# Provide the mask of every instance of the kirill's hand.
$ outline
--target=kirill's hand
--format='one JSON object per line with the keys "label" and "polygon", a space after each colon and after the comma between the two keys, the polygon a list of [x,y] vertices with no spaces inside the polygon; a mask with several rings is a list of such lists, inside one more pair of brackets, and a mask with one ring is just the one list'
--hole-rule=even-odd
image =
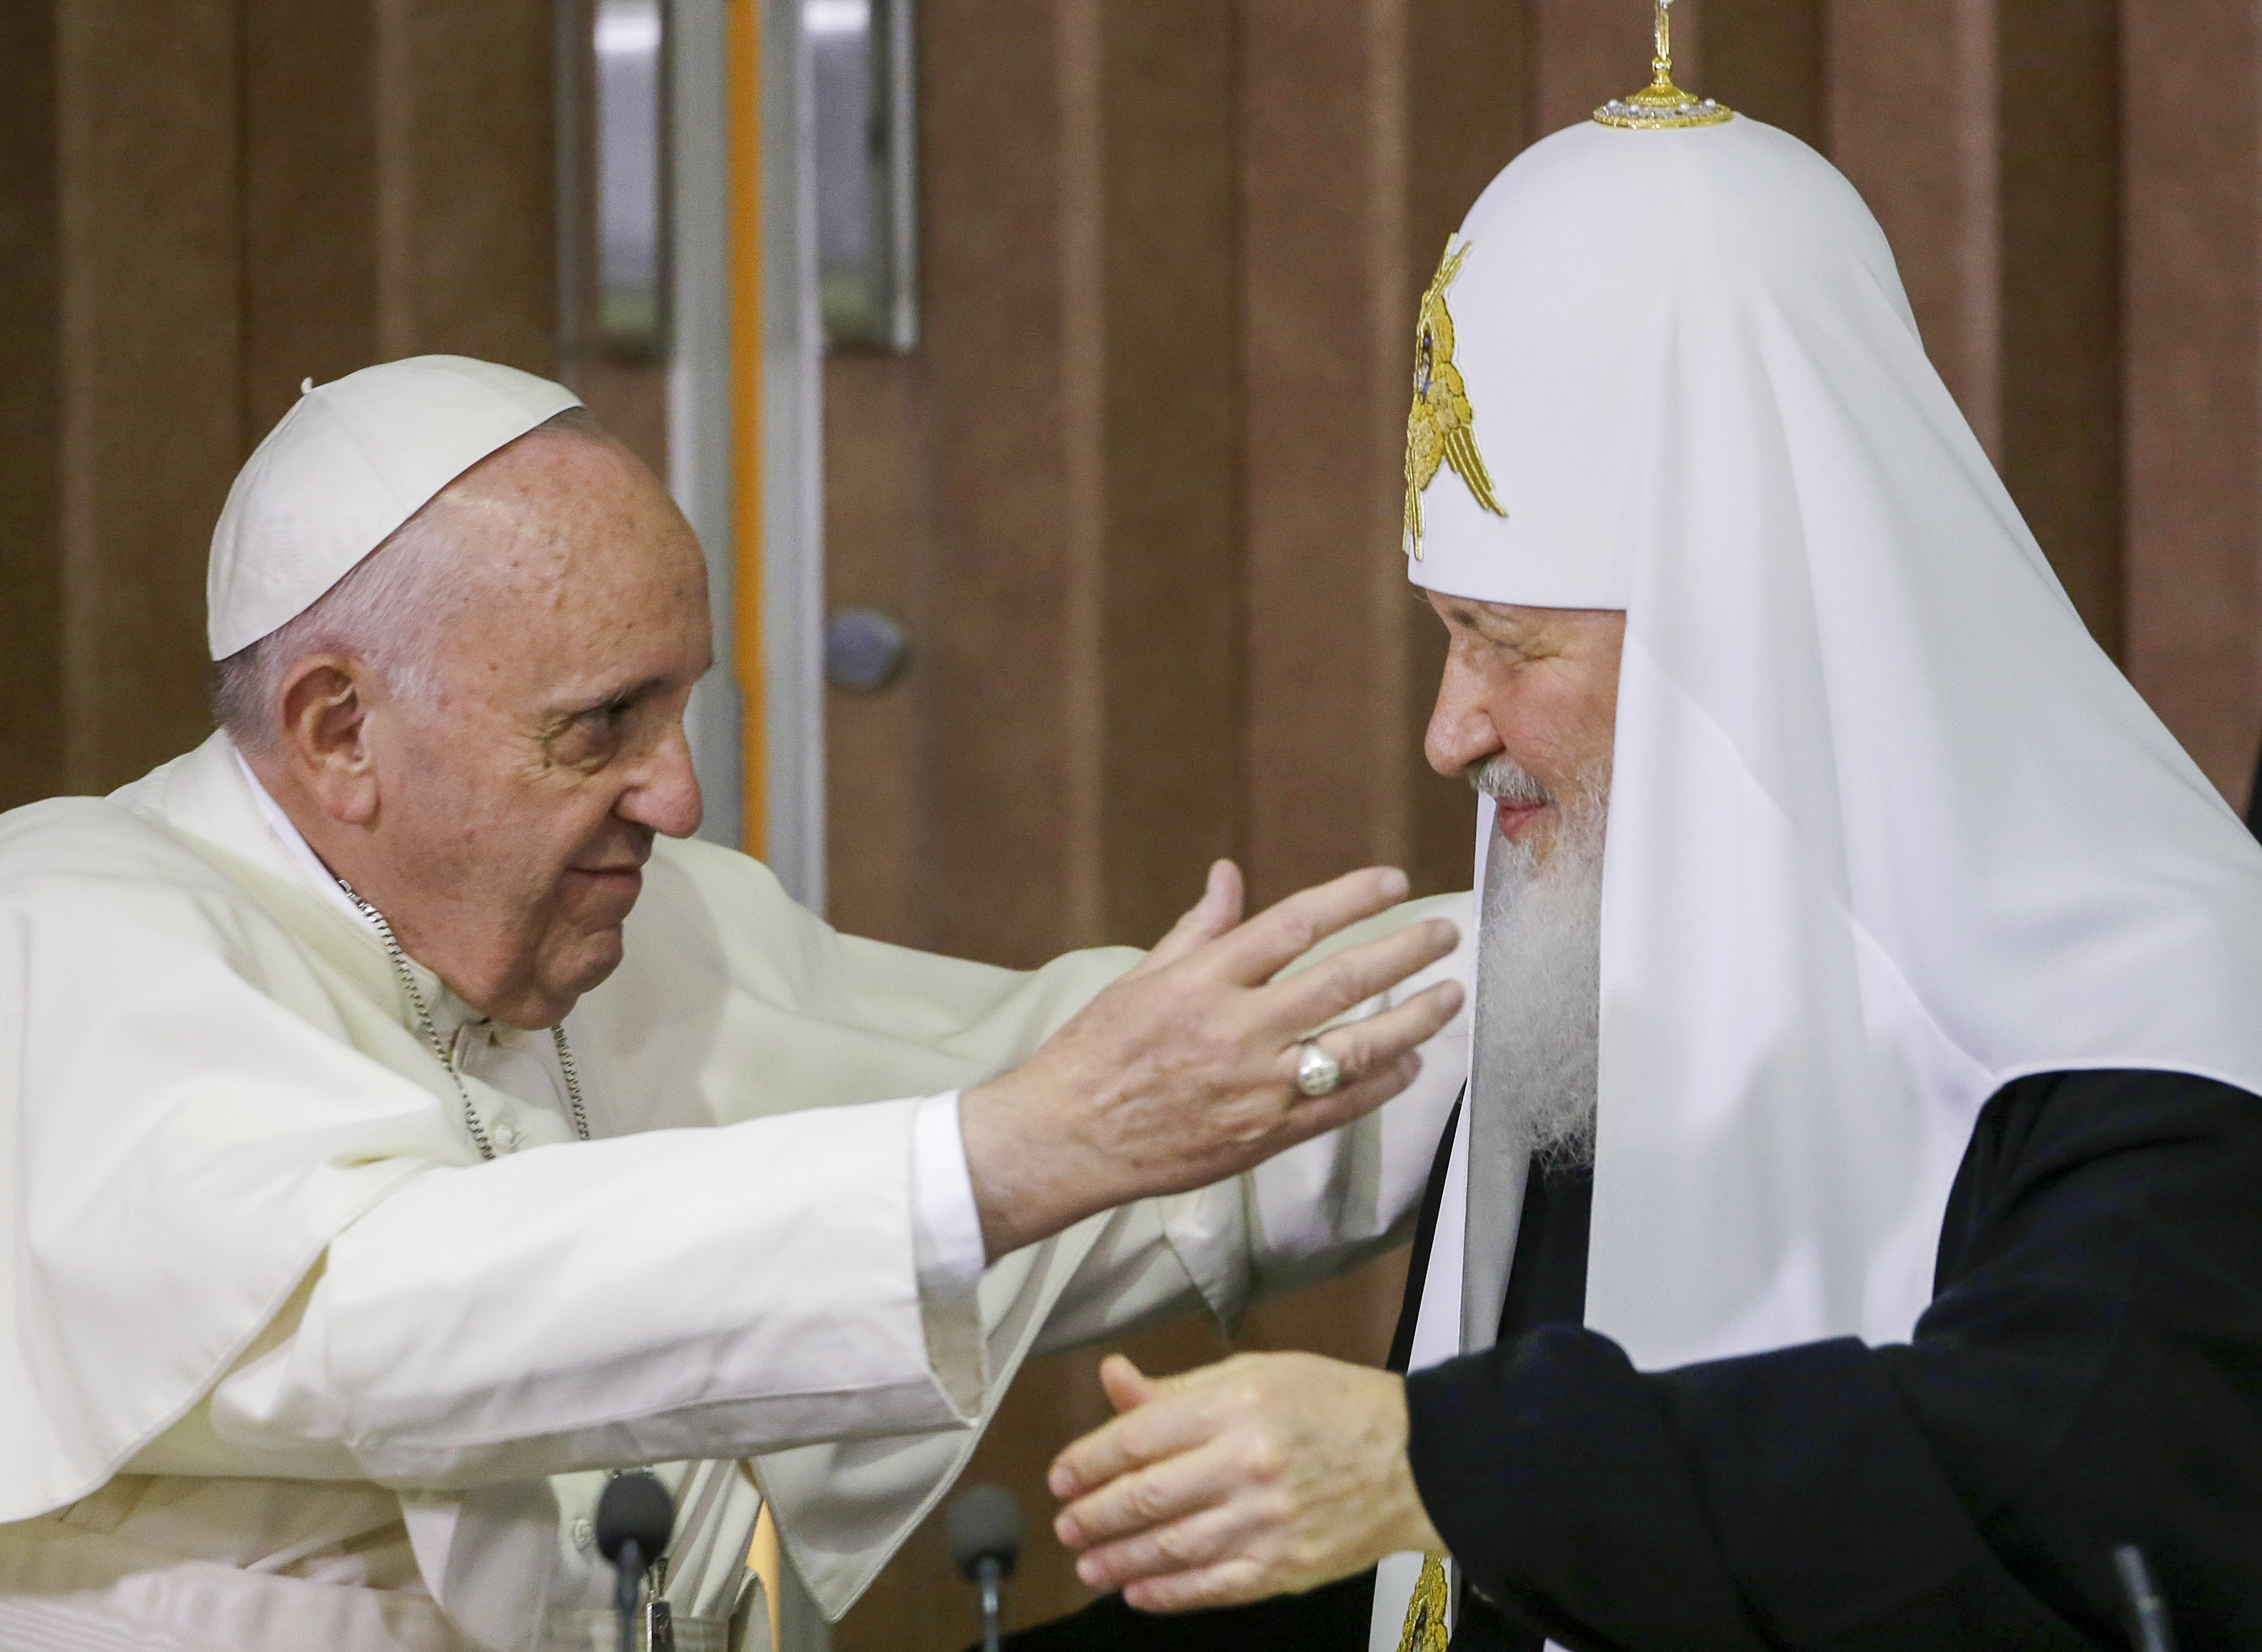
{"label": "kirill's hand", "polygon": [[1055,1521],[1059,1540],[1079,1554],[1078,1577],[1096,1590],[1121,1589],[1127,1604],[1144,1611],[1178,1612],[1305,1591],[1365,1569],[1390,1553],[1444,1549],[1416,1494],[1407,1458],[1408,1417],[1402,1378],[1304,1353],[1244,1355],[1174,1378],[1150,1380],[1119,1354],[1103,1362],[1100,1378],[1120,1417],[1064,1450],[1050,1469],[1049,1488],[1068,1504]]}
{"label": "kirill's hand", "polygon": [[1083,1217],[1145,1196],[1188,1191],[1246,1171],[1288,1147],[1359,1117],[1404,1089],[1420,1071],[1417,1048],[1449,1023],[1463,1000],[1459,984],[1444,980],[1391,1008],[1325,1032],[1317,1042],[1341,1066],[1340,1088],[1313,1098],[1298,1090],[1299,1039],[1450,955],[1459,940],[1454,924],[1440,919],[1409,924],[1285,977],[1280,972],[1325,939],[1407,898],[1407,878],[1394,868],[1362,870],[1290,897],[1243,923],[1239,870],[1223,861],[1213,868],[1207,893],[1146,959],[1093,999],[1017,1069],[962,1096],[962,1134],[987,1252],[992,1259],[1060,1230]]}

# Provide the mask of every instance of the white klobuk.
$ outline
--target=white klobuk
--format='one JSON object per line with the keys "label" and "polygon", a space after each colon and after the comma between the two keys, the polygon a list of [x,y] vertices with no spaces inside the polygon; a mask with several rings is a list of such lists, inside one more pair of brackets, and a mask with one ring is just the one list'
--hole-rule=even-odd
{"label": "white klobuk", "polygon": [[[2262,1091],[2262,849],[2089,635],[1924,350],[1884,236],[1849,183],[1798,140],[1744,118],[1689,131],[1567,129],[1517,158],[1480,196],[1448,250],[1460,263],[1441,295],[1489,507],[1450,462],[1427,480],[1408,572],[1428,590],[1495,603],[1626,612],[1603,886],[1598,1129],[1585,1319],[1650,1370],[1837,1336],[1904,1340],[1927,1302],[1947,1197],[1983,1103],[2016,1078],[2063,1069],[2169,1069]],[[1472,1183],[1468,1244],[1512,1244],[1520,1184],[1487,1197]],[[1488,1345],[1502,1272],[1488,1303],[1466,1305],[1467,1346]],[[1479,879],[1493,817],[1479,808]],[[1450,1290],[1423,1317],[1463,1310]]]}

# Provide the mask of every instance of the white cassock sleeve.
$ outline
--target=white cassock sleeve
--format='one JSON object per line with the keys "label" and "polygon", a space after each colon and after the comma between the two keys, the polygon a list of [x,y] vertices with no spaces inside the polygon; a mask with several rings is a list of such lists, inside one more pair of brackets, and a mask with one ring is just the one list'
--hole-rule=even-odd
{"label": "white cassock sleeve", "polygon": [[[979,1280],[979,1225],[950,1094],[789,1113],[705,1129],[665,1129],[423,1172],[338,1235],[298,1313],[213,1391],[210,1419],[229,1446],[256,1453],[340,1450],[363,1475],[399,1485],[460,1487],[625,1463],[768,1454],[803,1444],[963,1428],[1016,1363],[981,1327],[982,1306],[964,1276],[969,1236]],[[1459,1080],[1465,1025],[1458,1017],[1433,1042],[1421,1078],[1380,1114],[1293,1149],[1248,1175],[1185,1195],[1142,1201],[1092,1221],[1099,1230],[1026,1352],[1070,1345],[1199,1305],[1231,1324],[1251,1300],[1334,1272],[1387,1244],[1412,1210]],[[1394,992],[1398,1000],[1466,969],[1459,953]]]}
{"label": "white cassock sleeve", "polygon": [[916,1273],[911,1142],[918,1105],[907,1100],[780,1115],[716,1129],[659,1131],[425,1172],[337,1236],[293,1325],[227,1376],[211,1397],[213,1429],[236,1448],[288,1454],[313,1446],[342,1448],[364,1475],[392,1483],[437,1487],[518,1479],[616,1464],[755,1454],[811,1439],[945,1428],[965,1423],[979,1374],[935,1371]]}

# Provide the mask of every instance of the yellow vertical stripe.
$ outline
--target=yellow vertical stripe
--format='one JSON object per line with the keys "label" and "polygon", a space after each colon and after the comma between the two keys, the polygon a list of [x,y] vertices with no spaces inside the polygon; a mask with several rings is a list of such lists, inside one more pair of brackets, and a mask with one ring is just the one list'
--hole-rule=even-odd
{"label": "yellow vertical stripe", "polygon": [[775,1649],[780,1641],[780,1609],[779,1591],[783,1564],[778,1532],[769,1504],[764,1501],[747,1559],[747,1566],[762,1580],[770,1637],[767,1645]]}
{"label": "yellow vertical stripe", "polygon": [[735,521],[734,665],[742,697],[744,848],[759,858],[767,850],[767,717],[763,614],[764,520],[763,410],[764,285],[763,281],[760,0],[729,0],[727,12],[732,368]]}

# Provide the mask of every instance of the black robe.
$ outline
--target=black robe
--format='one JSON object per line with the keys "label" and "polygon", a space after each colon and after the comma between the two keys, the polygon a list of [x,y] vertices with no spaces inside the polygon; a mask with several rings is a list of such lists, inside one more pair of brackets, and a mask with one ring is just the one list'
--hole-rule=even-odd
{"label": "black robe", "polygon": [[2262,760],[2258,760],[2254,784],[2251,792],[2246,822],[2258,840],[2262,840]]}
{"label": "black robe", "polygon": [[[2005,1087],[1982,1111],[1951,1194],[1939,1246],[1934,1300],[1910,1343],[1872,1348],[1848,1338],[1658,1373],[1637,1373],[1610,1339],[1581,1328],[1590,1183],[1582,1171],[1531,1178],[1496,1349],[1418,1372],[1408,1381],[1412,1467],[1426,1507],[1466,1577],[1456,1648],[1536,1648],[1544,1634],[1579,1651],[1690,1652],[1764,1648],[1941,1652],[2126,1646],[2110,1552],[2134,1541],[2158,1574],[2184,1652],[2262,1647],[2262,1099],[2175,1073],[2094,1072],[2035,1076]],[[1143,1617],[1113,1599],[1012,1640],[1020,1652],[1271,1647],[1364,1652],[1371,1573],[1305,1597],[1171,1619]],[[1402,1362],[1443,1176],[1443,1150],[1428,1193],[1397,1352]]]}

